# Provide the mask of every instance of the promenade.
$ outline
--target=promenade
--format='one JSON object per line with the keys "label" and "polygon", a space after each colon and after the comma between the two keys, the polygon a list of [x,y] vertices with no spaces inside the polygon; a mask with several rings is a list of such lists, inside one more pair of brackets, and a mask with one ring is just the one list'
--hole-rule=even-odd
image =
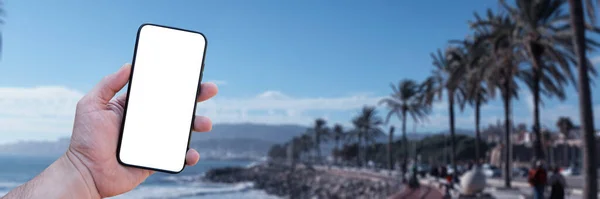
{"label": "promenade", "polygon": [[[530,186],[526,183],[524,178],[519,178],[513,179],[511,189],[504,188],[504,181],[500,178],[489,178],[485,181],[488,183],[484,192],[489,194],[496,199],[520,199],[531,198],[532,192]],[[420,178],[421,188],[417,190],[411,190],[402,185],[398,186],[396,192],[388,198],[393,199],[409,199],[413,198],[426,199],[433,198],[437,199],[443,197],[444,189],[441,188],[446,182],[442,180],[436,180],[430,177],[423,178]],[[357,178],[368,178],[372,180],[394,180],[398,181],[400,179],[400,175],[397,171],[364,169],[354,168],[347,168],[318,166],[316,168],[320,170],[325,170],[334,174],[344,176],[351,176]],[[582,198],[582,187],[573,186],[567,190],[567,199],[578,199]],[[582,177],[578,176],[570,177],[567,178],[568,183],[574,182],[581,182],[580,184],[572,183],[575,185],[582,185]],[[458,187],[455,188],[457,189],[451,192],[453,198],[459,198]]]}

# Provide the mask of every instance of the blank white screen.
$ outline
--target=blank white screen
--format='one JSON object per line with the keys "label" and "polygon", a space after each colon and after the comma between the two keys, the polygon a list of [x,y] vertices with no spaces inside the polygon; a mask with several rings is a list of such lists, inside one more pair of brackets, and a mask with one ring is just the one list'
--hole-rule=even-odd
{"label": "blank white screen", "polygon": [[181,171],[184,166],[188,143],[196,100],[196,96],[201,73],[206,40],[201,34],[150,25],[144,25],[139,29],[136,53],[133,64],[133,74],[130,84],[128,103],[123,130],[119,156],[121,162],[130,165],[175,172]]}

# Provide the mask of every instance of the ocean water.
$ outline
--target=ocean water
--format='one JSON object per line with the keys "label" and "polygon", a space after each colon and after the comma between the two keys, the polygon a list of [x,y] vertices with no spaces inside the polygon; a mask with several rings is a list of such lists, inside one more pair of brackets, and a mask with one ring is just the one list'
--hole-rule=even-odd
{"label": "ocean water", "polygon": [[[233,166],[246,166],[252,163],[247,161],[200,161],[195,167],[187,167],[179,174],[172,174],[156,173],[150,177],[138,187],[130,192],[114,197],[110,199],[201,199],[205,198],[224,199],[276,199],[277,197],[269,195],[262,191],[253,189],[251,183],[223,184],[205,182],[198,180],[208,169],[220,167]],[[14,188],[34,177],[55,160],[55,158],[43,157],[28,157],[0,156],[0,197],[4,195]]]}

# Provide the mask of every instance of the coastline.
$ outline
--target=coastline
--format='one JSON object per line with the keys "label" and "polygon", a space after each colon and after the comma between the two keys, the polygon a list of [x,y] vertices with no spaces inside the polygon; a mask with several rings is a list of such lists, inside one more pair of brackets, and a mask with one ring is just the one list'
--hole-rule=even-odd
{"label": "coastline", "polygon": [[299,164],[293,167],[288,165],[270,162],[254,163],[246,167],[231,167],[211,169],[205,173],[204,180],[211,182],[224,183],[237,183],[250,182],[254,185],[253,188],[263,190],[268,194],[281,197],[306,198],[386,198],[395,193],[400,189],[400,185],[396,181],[391,178],[385,178],[380,176],[366,175],[340,170],[336,170],[319,167],[313,167]]}

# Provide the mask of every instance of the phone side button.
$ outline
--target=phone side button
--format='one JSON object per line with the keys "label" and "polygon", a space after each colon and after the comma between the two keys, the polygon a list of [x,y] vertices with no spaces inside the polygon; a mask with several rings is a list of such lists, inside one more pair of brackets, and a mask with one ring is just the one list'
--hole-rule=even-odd
{"label": "phone side button", "polygon": [[191,126],[191,130],[193,131],[194,130],[195,116],[196,118],[195,113],[192,117]]}

